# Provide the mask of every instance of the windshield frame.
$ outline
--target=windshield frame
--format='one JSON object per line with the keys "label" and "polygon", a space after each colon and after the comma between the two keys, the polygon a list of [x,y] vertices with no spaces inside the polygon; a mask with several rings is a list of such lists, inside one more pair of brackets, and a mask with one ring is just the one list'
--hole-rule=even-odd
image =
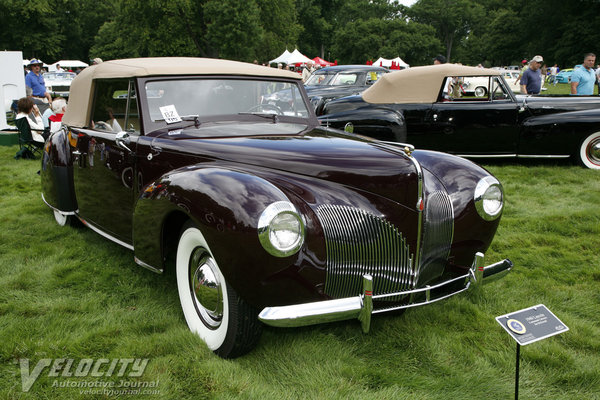
{"label": "windshield frame", "polygon": [[[188,80],[200,80],[204,79],[217,80],[230,80],[274,82],[288,83],[295,86],[303,100],[307,109],[308,117],[299,117],[284,115],[278,115],[277,121],[288,122],[299,124],[303,124],[313,127],[320,125],[301,80],[294,80],[276,77],[221,75],[179,75],[177,76],[165,76],[143,77],[137,78],[137,83],[139,107],[139,112],[143,121],[145,133],[163,129],[169,129],[169,125],[164,121],[153,121],[148,112],[148,101],[145,88],[147,83],[163,81]],[[260,115],[245,114],[235,114],[219,115],[207,117],[200,117],[199,122],[202,124],[214,122],[237,121],[245,123],[250,122],[265,123],[265,117]]]}

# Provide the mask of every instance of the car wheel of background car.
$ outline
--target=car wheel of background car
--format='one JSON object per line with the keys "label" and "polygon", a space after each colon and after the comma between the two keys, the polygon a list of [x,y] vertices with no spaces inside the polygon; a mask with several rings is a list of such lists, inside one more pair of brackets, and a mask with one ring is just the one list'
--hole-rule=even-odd
{"label": "car wheel of background car", "polygon": [[262,327],[257,318],[257,312],[240,298],[226,281],[204,237],[198,228],[189,222],[184,227],[178,243],[176,262],[176,271],[178,290],[181,304],[186,321],[190,329],[201,337],[210,349],[223,358],[233,358],[244,354],[253,348],[258,340]]}
{"label": "car wheel of background car", "polygon": [[476,87],[474,92],[476,97],[483,97],[487,95],[487,89],[484,87],[479,86],[481,87]]}
{"label": "car wheel of background car", "polygon": [[585,167],[592,169],[600,169],[600,132],[596,132],[584,139],[580,147],[579,154],[579,160],[581,164]]}

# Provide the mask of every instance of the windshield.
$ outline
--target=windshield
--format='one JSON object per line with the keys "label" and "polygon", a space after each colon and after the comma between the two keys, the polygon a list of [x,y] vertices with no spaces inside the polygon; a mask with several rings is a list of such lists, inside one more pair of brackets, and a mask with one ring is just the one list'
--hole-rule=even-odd
{"label": "windshield", "polygon": [[316,72],[311,75],[305,83],[306,86],[308,86],[329,85],[331,83],[329,83],[336,74],[335,72],[326,73]]}
{"label": "windshield", "polygon": [[49,72],[51,73],[47,73],[43,74],[44,79],[47,80],[73,80],[76,75],[75,73],[63,72],[65,73],[55,73]]}
{"label": "windshield", "polygon": [[[220,116],[243,115],[249,114],[286,116],[300,118],[309,118],[309,112],[296,82],[289,82],[243,79],[183,79],[179,80],[151,81],[146,83],[145,90],[148,103],[149,115],[153,122],[164,121],[171,123],[177,122],[182,118],[188,116],[198,116],[199,120],[216,119]],[[270,94],[285,91],[290,94],[284,99],[276,99]]]}

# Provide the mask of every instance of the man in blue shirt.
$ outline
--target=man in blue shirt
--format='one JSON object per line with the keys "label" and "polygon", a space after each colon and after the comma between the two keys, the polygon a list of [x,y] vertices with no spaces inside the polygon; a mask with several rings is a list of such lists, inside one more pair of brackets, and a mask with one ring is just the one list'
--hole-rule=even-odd
{"label": "man in blue shirt", "polygon": [[31,71],[26,75],[25,80],[26,86],[32,89],[32,96],[36,98],[44,99],[44,98],[48,100],[48,104],[51,104],[52,100],[51,95],[46,91],[45,82],[43,77],[41,73],[42,62],[36,59],[32,59],[29,64],[29,65]]}
{"label": "man in blue shirt", "polygon": [[594,53],[589,53],[584,56],[583,66],[574,71],[571,77],[571,95],[593,95],[596,77],[593,67],[595,63],[596,57]]}
{"label": "man in blue shirt", "polygon": [[540,71],[540,67],[543,61],[543,59],[540,55],[536,55],[530,62],[529,67],[524,71],[520,81],[522,94],[539,94],[541,87],[542,77]]}

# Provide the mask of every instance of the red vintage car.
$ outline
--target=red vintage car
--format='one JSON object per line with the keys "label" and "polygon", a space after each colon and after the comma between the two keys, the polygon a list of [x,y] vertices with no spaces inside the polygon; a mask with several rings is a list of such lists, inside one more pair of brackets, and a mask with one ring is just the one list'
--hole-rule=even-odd
{"label": "red vintage car", "polygon": [[[60,226],[76,221],[132,251],[136,263],[158,273],[174,267],[183,314],[190,329],[198,334],[220,357],[236,357],[250,350],[256,343],[263,323],[275,326],[297,326],[358,317],[367,332],[372,314],[431,303],[462,291],[490,276],[498,276],[513,266],[508,259],[484,267],[482,257],[494,237],[504,206],[502,186],[495,177],[471,162],[448,154],[416,150],[410,145],[381,142],[320,126],[297,74],[250,64],[221,60],[190,58],[146,58],[109,61],[86,69],[74,79],[62,130],[52,135],[46,143],[41,175],[43,201],[51,208]],[[266,102],[270,94],[283,90],[291,92],[289,102],[276,105]]]}

